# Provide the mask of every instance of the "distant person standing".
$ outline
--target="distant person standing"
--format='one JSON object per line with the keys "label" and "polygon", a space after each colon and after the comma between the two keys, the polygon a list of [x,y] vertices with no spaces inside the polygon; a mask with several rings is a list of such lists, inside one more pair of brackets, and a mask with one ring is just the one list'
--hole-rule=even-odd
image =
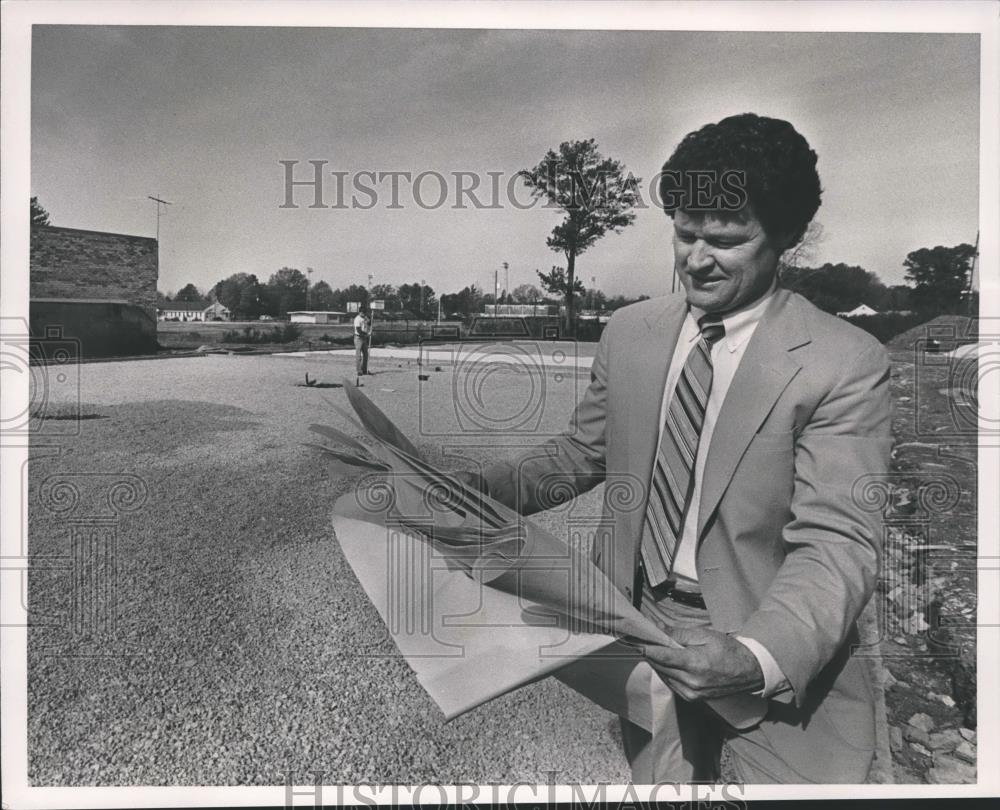
{"label": "distant person standing", "polygon": [[371,330],[371,319],[366,307],[362,306],[354,320],[354,341],[356,356],[356,373],[357,377],[369,374],[368,368],[369,350]]}

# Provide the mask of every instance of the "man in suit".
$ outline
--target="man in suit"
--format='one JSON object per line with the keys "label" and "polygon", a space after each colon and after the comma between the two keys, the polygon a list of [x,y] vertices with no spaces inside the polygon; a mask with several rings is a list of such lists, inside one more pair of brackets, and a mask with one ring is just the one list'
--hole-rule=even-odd
{"label": "man in suit", "polygon": [[[664,208],[673,221],[674,266],[685,294],[648,300],[617,311],[603,333],[592,367],[591,382],[564,435],[484,472],[480,484],[494,497],[527,514],[550,507],[545,492],[588,490],[602,482],[642,482],[632,510],[605,496],[604,515],[612,530],[592,550],[593,559],[613,583],[684,646],[680,649],[647,647],[650,701],[671,719],[656,735],[623,720],[624,747],[637,783],[718,779],[721,745],[727,740],[738,777],[745,782],[864,782],[874,752],[874,701],[865,662],[851,656],[858,639],[856,620],[873,591],[881,557],[878,517],[863,509],[854,493],[865,476],[886,471],[891,442],[887,352],[874,338],[777,285],[778,259],[801,239],[821,200],[815,154],[790,123],[744,113],[688,134],[665,165],[660,187]],[[705,699],[735,695],[753,697],[764,707],[749,727],[733,728],[707,708]]]}

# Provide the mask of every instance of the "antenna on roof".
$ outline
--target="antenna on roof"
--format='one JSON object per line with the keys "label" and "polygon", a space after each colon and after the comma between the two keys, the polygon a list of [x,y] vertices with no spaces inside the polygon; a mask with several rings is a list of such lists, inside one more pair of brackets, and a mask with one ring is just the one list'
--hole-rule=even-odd
{"label": "antenna on roof", "polygon": [[170,205],[172,203],[154,196],[148,196],[148,199],[153,200],[156,204],[156,211],[157,215],[156,222],[156,238],[159,242],[159,225],[160,221],[161,205]]}

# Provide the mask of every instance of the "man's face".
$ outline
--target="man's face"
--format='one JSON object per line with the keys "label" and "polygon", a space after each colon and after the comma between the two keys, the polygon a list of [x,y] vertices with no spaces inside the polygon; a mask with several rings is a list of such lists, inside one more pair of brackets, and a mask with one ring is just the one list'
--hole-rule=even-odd
{"label": "man's face", "polygon": [[782,248],[766,234],[759,220],[748,210],[733,215],[693,214],[678,210],[673,217],[674,232],[673,243],[676,270],[684,287],[689,303],[707,312],[723,313],[740,307],[755,300],[766,292],[775,276]]}

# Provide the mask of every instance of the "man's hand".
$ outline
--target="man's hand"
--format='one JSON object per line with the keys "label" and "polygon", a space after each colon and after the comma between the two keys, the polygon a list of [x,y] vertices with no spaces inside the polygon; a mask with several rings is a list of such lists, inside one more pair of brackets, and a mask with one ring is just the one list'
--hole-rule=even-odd
{"label": "man's hand", "polygon": [[670,628],[669,633],[683,648],[648,645],[644,648],[644,655],[651,664],[664,678],[673,691],[685,700],[695,701],[760,690],[764,685],[764,677],[757,659],[749,649],[739,641],[723,633],[705,628]]}

